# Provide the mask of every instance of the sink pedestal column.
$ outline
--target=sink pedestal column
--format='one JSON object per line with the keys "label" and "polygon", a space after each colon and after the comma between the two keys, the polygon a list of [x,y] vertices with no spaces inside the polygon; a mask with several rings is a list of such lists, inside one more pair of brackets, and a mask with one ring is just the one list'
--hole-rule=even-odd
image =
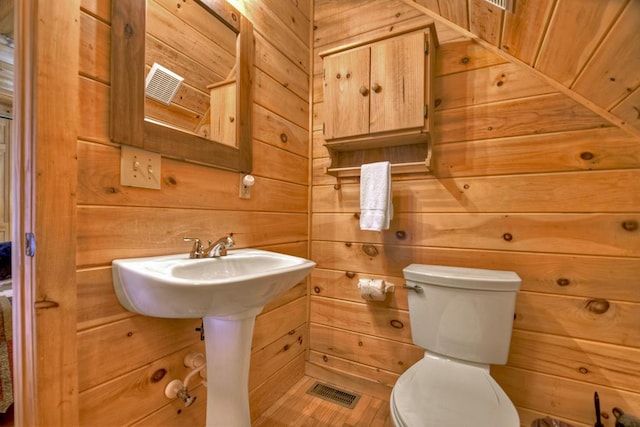
{"label": "sink pedestal column", "polygon": [[206,426],[211,427],[225,426],[250,427],[251,423],[249,406],[248,383],[252,339],[255,320],[255,315],[251,314],[247,317],[236,319],[208,317],[203,318],[204,325],[207,368],[207,393]]}

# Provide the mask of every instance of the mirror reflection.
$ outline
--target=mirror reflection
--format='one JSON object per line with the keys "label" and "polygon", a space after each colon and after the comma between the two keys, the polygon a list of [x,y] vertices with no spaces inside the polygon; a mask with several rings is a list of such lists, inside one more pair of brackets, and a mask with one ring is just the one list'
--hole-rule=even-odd
{"label": "mirror reflection", "polygon": [[171,0],[147,0],[145,56],[145,119],[235,147],[235,87],[236,33],[209,10],[194,1],[178,2]]}
{"label": "mirror reflection", "polygon": [[252,167],[251,128],[253,59],[255,50],[252,24],[233,7],[223,0],[112,0],[112,57],[111,138],[115,143],[137,147],[171,157],[238,172],[249,173]]}

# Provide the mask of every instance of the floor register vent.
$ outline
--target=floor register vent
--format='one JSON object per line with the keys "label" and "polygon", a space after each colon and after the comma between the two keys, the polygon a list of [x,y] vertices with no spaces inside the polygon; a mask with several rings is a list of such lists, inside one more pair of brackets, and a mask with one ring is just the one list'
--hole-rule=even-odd
{"label": "floor register vent", "polygon": [[360,396],[328,385],[316,382],[307,392],[307,393],[323,399],[340,405],[350,409],[353,409],[359,400]]}

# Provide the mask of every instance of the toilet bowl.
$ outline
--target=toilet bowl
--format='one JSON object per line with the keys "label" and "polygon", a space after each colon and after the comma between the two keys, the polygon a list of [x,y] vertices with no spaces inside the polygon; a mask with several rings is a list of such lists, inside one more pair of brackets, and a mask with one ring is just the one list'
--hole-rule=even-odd
{"label": "toilet bowl", "polygon": [[512,402],[489,374],[489,367],[451,360],[427,353],[424,358],[409,368],[399,379],[393,389],[390,402],[392,418],[396,427],[446,426],[451,427],[496,427],[519,426],[519,417]]}
{"label": "toilet bowl", "polygon": [[425,349],[425,356],[401,375],[394,386],[390,399],[391,417],[396,427],[428,427],[432,426],[463,427],[519,427],[519,417],[513,404],[506,394],[490,375],[490,364],[506,364],[511,336],[516,293],[520,286],[520,278],[513,272],[412,264],[403,270],[407,282],[410,318],[413,342]]}

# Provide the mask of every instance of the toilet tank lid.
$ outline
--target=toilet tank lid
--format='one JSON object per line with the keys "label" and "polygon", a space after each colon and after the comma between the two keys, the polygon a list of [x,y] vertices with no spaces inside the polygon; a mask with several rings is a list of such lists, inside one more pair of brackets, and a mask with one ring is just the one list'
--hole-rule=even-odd
{"label": "toilet tank lid", "polygon": [[404,277],[408,280],[416,282],[441,286],[469,289],[500,291],[516,291],[520,289],[521,279],[515,272],[509,271],[443,266],[437,265],[411,264],[403,269]]}

